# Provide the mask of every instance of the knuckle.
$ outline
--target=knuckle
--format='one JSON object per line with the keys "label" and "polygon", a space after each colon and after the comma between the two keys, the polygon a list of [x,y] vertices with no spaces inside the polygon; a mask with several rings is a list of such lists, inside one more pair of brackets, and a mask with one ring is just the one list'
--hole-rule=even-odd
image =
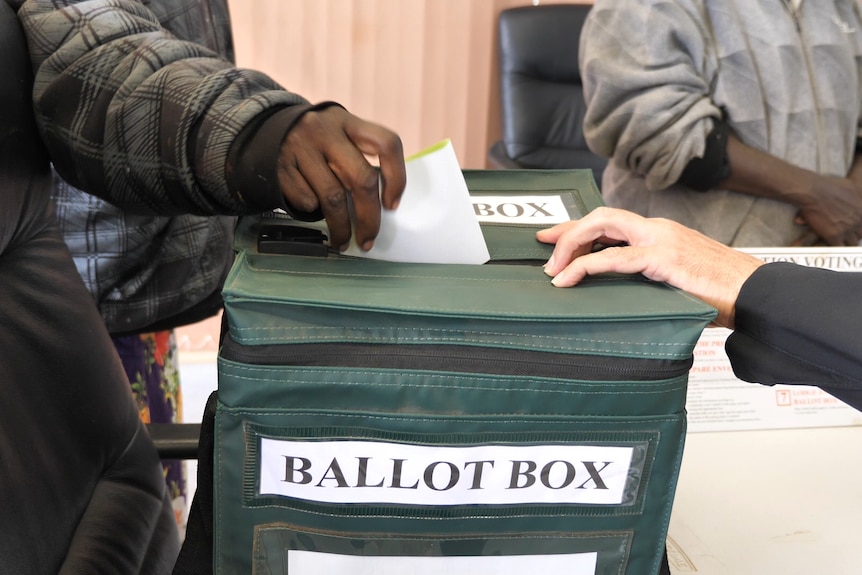
{"label": "knuckle", "polygon": [[379,196],[379,175],[377,171],[368,164],[353,171],[345,181],[346,185],[352,196],[361,201],[375,198]]}
{"label": "knuckle", "polygon": [[379,180],[377,171],[369,166],[359,172],[356,177],[356,190],[366,194],[378,194],[378,185]]}
{"label": "knuckle", "polygon": [[300,195],[296,195],[288,196],[288,201],[291,206],[304,212],[313,212],[320,206],[317,200],[312,194],[302,194]]}
{"label": "knuckle", "polygon": [[381,148],[386,155],[390,155],[393,157],[399,157],[403,156],[403,144],[399,136],[392,132],[387,131],[387,133],[384,137],[381,143]]}
{"label": "knuckle", "polygon": [[322,196],[321,201],[328,211],[340,211],[346,208],[347,200],[344,190],[340,188],[333,187],[326,191]]}
{"label": "knuckle", "polygon": [[308,111],[303,114],[297,122],[297,124],[310,129],[318,129],[324,124],[321,113],[317,111]]}

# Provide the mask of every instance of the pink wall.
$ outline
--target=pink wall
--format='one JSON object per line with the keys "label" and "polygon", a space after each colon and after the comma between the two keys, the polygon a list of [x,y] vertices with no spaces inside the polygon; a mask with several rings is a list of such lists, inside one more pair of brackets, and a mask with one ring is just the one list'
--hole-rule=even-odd
{"label": "pink wall", "polygon": [[[495,50],[497,14],[504,8],[534,4],[533,0],[255,0],[230,0],[239,65],[262,69],[287,88],[313,100],[338,100],[355,114],[390,127],[401,135],[408,155],[443,138],[451,138],[463,167],[484,168],[487,149],[499,134]],[[586,0],[554,0],[558,3],[592,3]]]}

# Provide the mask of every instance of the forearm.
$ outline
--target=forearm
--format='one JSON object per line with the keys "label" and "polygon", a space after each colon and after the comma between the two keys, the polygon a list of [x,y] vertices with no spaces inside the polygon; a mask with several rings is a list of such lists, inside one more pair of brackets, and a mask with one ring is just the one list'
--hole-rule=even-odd
{"label": "forearm", "polygon": [[862,318],[862,307],[858,306],[857,295],[862,285],[862,273],[837,272],[782,263],[763,265],[743,285],[736,303],[735,331],[727,340],[727,350],[736,375],[746,381],[768,384],[778,383],[816,385],[862,409],[862,340],[854,335]]}
{"label": "forearm", "polygon": [[129,210],[160,213],[235,214],[277,206],[281,199],[268,192],[262,197],[250,189],[240,193],[227,185],[225,171],[230,148],[239,133],[261,115],[306,101],[289,93],[263,74],[238,69],[200,45],[181,41],[164,30],[153,15],[139,2],[68,1],[60,8],[54,0],[29,0],[18,13],[27,34],[36,78],[34,98],[41,131],[59,172],[74,185]]}
{"label": "forearm", "polygon": [[727,149],[731,175],[718,185],[727,189],[780,201],[794,206],[797,210],[797,221],[806,225],[810,232],[795,242],[800,245],[805,245],[813,241],[821,241],[832,246],[858,246],[862,240],[862,168],[857,157],[848,175],[841,177],[822,175],[790,164],[770,155],[746,146],[734,138],[729,138]]}
{"label": "forearm", "polygon": [[815,179],[820,177],[818,174],[786,162],[774,156],[746,145],[731,133],[727,141],[727,156],[730,168],[728,177],[719,183],[720,187],[745,194],[777,200],[801,207],[810,199]]}

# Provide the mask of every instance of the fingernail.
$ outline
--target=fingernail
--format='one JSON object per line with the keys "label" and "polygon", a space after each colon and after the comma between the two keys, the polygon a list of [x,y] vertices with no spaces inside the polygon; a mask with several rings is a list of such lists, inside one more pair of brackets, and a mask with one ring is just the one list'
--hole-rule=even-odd
{"label": "fingernail", "polygon": [[395,210],[399,207],[400,203],[400,199],[396,200],[395,200],[392,205],[391,210]]}
{"label": "fingernail", "polygon": [[343,252],[347,250],[349,247],[349,242],[342,244],[338,249],[339,252]]}
{"label": "fingernail", "polygon": [[365,251],[367,251],[371,250],[374,245],[374,241],[373,240],[369,240],[362,244],[361,249]]}
{"label": "fingernail", "polygon": [[561,275],[558,274],[558,275],[554,277],[551,281],[552,285],[556,287],[560,287],[560,284],[562,281]]}
{"label": "fingernail", "polygon": [[548,268],[553,266],[554,262],[554,257],[552,254],[551,256],[548,260],[543,266],[543,269]]}

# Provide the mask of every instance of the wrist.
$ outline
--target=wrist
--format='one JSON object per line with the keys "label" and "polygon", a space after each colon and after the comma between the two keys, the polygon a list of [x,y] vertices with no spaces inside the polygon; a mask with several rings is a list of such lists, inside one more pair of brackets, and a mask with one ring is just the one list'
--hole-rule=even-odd
{"label": "wrist", "polygon": [[282,146],[289,132],[306,113],[319,110],[340,104],[327,101],[315,105],[307,104],[299,104],[269,111],[261,115],[248,125],[236,139],[229,150],[226,177],[229,188],[245,203],[249,211],[262,211],[278,208],[283,209],[298,219],[309,221],[317,221],[323,217],[320,211],[309,214],[294,210],[287,203],[282,193],[278,177],[278,164]]}
{"label": "wrist", "polygon": [[278,183],[277,163],[281,144],[295,117],[311,106],[307,104],[286,107],[268,110],[254,118],[239,134],[229,150],[226,168],[226,178],[229,189],[245,204],[248,212],[259,212],[277,208],[285,208]]}
{"label": "wrist", "polygon": [[784,161],[770,154],[742,143],[732,134],[728,139],[727,151],[731,169],[729,176],[722,184],[726,189],[755,196],[768,198],[788,203],[797,207],[810,204],[813,199],[813,191],[816,187],[817,174]]}
{"label": "wrist", "polygon": [[775,184],[776,198],[786,202],[802,210],[818,200],[814,191],[817,188],[817,181],[823,178],[823,176],[807,170],[796,168],[785,173]]}

